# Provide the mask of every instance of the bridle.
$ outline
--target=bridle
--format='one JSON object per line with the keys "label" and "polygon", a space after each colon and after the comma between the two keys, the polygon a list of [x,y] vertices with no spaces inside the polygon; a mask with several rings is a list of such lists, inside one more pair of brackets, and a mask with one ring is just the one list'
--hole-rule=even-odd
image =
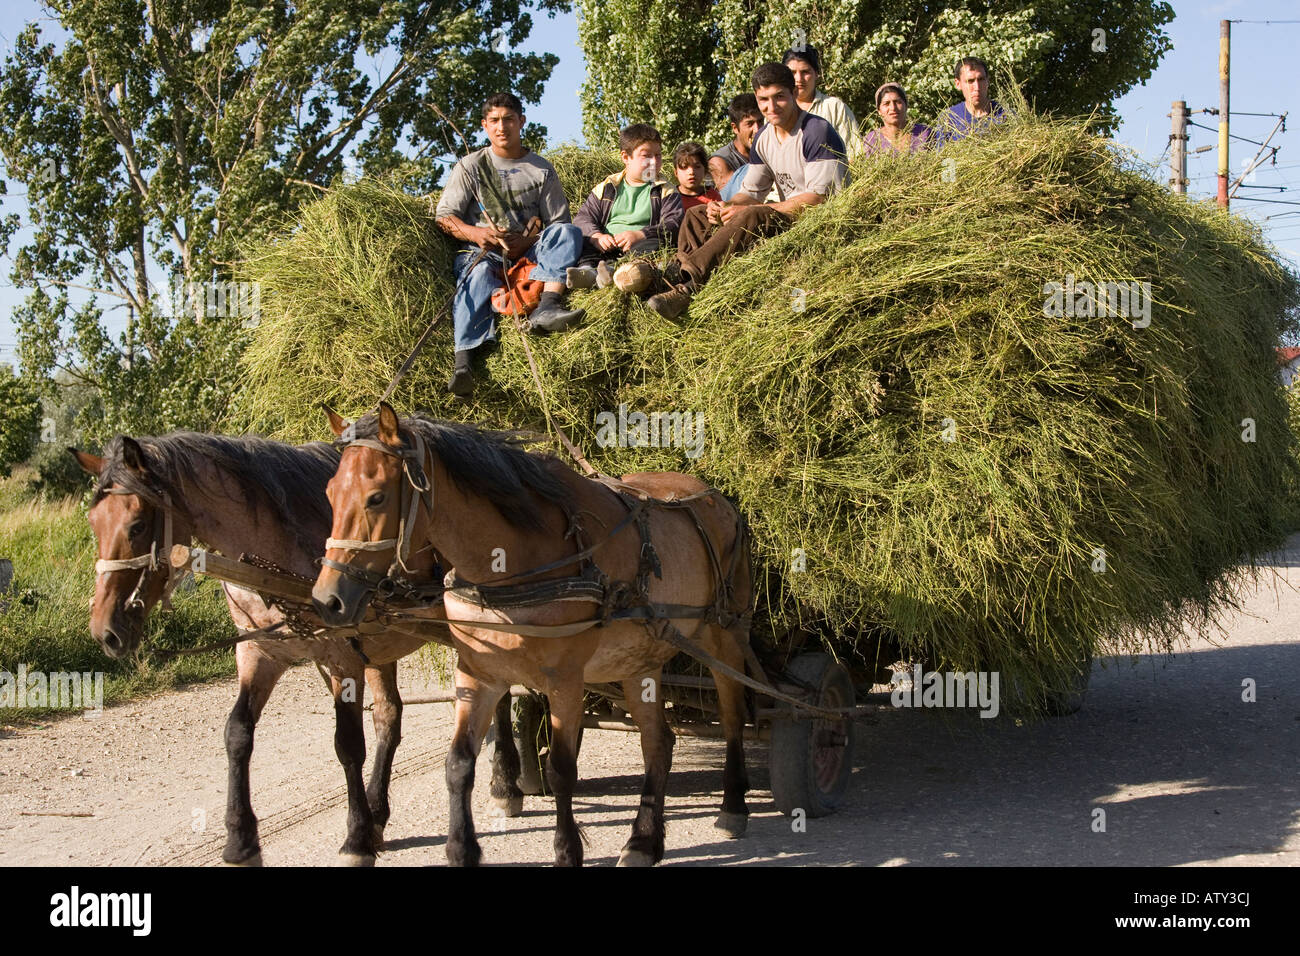
{"label": "bridle", "polygon": [[[154,507],[154,528],[149,553],[125,559],[98,559],[95,565],[96,576],[122,570],[142,569],[137,583],[124,604],[124,610],[144,610],[142,592],[150,573],[157,571],[160,566],[166,568],[167,578],[161,599],[163,609],[171,611],[170,594],[185,575],[171,565],[170,554],[173,544],[173,508],[167,491],[154,492],[143,488],[112,487],[104,490],[105,495],[135,495]],[[158,551],[160,537],[162,543],[161,556]]]}
{"label": "bridle", "polygon": [[[324,557],[317,559],[318,565],[330,568],[363,584],[381,600],[386,600],[396,595],[421,601],[440,598],[443,590],[439,565],[431,583],[421,584],[412,581],[409,576],[416,574],[407,564],[411,554],[413,530],[420,504],[424,504],[431,521],[434,515],[435,495],[430,471],[425,468],[426,446],[418,432],[412,429],[410,433],[414,447],[395,448],[375,439],[357,438],[348,443],[343,450],[355,446],[368,448],[402,461],[403,479],[400,483],[399,523],[397,536],[374,540],[327,538],[326,548],[370,552],[394,551],[394,559],[385,573],[371,571]],[[413,553],[430,549],[431,545],[427,544]]]}

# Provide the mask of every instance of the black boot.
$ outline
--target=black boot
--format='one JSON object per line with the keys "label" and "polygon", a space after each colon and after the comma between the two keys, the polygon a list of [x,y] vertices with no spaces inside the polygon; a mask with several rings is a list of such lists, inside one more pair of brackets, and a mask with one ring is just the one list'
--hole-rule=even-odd
{"label": "black boot", "polygon": [[530,330],[536,333],[561,331],[580,321],[585,315],[585,311],[580,309],[572,310],[565,309],[560,300],[561,293],[544,291],[541,296],[539,304],[530,317]]}
{"label": "black boot", "polygon": [[473,394],[473,382],[471,370],[471,357],[473,353],[471,350],[456,350],[455,355],[455,363],[453,375],[448,385],[448,390],[460,398],[469,399]]}

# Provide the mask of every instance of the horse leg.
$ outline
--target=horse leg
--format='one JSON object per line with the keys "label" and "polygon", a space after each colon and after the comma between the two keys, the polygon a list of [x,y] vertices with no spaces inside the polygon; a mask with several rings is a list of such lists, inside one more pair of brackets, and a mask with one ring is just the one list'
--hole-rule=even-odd
{"label": "horse leg", "polygon": [[458,665],[456,675],[456,709],[453,736],[446,761],[446,775],[449,797],[449,822],[446,852],[450,864],[454,866],[477,866],[481,858],[481,851],[474,828],[471,803],[476,761],[485,735],[497,709],[497,704],[505,694],[507,702],[509,685],[487,683],[467,672],[463,663]]}
{"label": "horse leg", "polygon": [[517,782],[521,768],[520,756],[514,740],[511,716],[511,695],[507,692],[497,704],[495,711],[496,743],[493,754],[490,793],[494,805],[502,809],[506,817],[518,817],[522,812],[524,794]]}
{"label": "horse leg", "polygon": [[[749,811],[745,798],[749,785],[743,747],[743,739],[746,711],[743,684],[714,670],[713,676],[718,695],[720,716],[726,743],[726,753],[723,780],[724,793],[721,813],[715,823],[716,827],[725,831],[729,837],[736,838],[743,836],[747,829]],[[714,626],[714,647],[710,653],[737,671],[744,673],[744,656],[735,636],[727,630]]]}
{"label": "horse leg", "polygon": [[581,671],[570,680],[548,693],[551,716],[552,740],[547,769],[547,782],[556,800],[557,826],[554,844],[556,866],[582,866],[583,850],[580,836],[572,810],[572,798],[577,779],[577,758],[582,724],[584,693]]}
{"label": "horse leg", "polygon": [[392,767],[395,751],[401,740],[401,722],[403,706],[397,686],[397,674],[396,661],[365,669],[366,680],[372,694],[373,704],[372,720],[376,735],[376,755],[367,790],[367,801],[372,817],[375,850],[382,849],[385,828],[390,817],[389,790]]}
{"label": "horse leg", "polygon": [[[661,689],[661,670],[651,675],[653,683],[647,686],[639,679],[623,680],[624,703],[640,730],[645,772],[640,805],[631,837],[623,848],[618,861],[618,866],[652,866],[663,859],[665,830],[664,809],[667,781],[675,738],[665,719]],[[652,694],[646,694],[646,689],[652,689]]]}
{"label": "horse leg", "polygon": [[373,866],[375,862],[374,824],[364,785],[363,772],[365,745],[362,717],[362,670],[359,666],[355,671],[337,672],[331,669],[330,681],[335,700],[335,752],[344,770],[349,804],[346,839],[339,851],[339,864],[346,866]]}
{"label": "horse leg", "polygon": [[236,656],[240,690],[226,725],[224,737],[228,760],[227,806],[225,818],[227,841],[222,853],[222,860],[229,865],[258,866],[262,863],[257,821],[251,805],[249,768],[253,747],[255,726],[276,682],[287,667],[263,654],[249,643],[237,644]]}

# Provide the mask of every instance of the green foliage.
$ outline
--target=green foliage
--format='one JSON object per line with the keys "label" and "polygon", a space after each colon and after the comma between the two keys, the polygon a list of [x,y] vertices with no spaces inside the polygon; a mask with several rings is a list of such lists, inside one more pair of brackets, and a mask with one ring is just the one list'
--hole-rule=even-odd
{"label": "green foliage", "polygon": [[684,140],[696,138],[716,125],[717,115],[725,110],[726,100],[719,100],[719,85],[725,71],[714,59],[721,32],[714,5],[707,0],[612,0],[580,0],[579,40],[589,69],[580,94],[584,116],[584,134],[588,144],[597,149],[616,148],[619,130],[633,122],[649,122],[662,133],[667,154]]}
{"label": "green foliage", "polygon": [[14,374],[11,365],[0,365],[0,477],[7,477],[13,465],[26,460],[31,453],[40,431],[40,402],[33,388]]}
{"label": "green foliage", "polygon": [[[0,482],[0,554],[14,561],[14,579],[9,593],[0,598],[9,605],[0,615],[0,669],[13,673],[21,663],[30,671],[105,672],[105,703],[113,703],[187,683],[234,674],[233,651],[180,657],[161,665],[149,661],[148,649],[189,647],[235,635],[220,587],[208,579],[192,590],[181,590],[174,594],[172,615],[152,614],[142,646],[146,649],[137,659],[110,661],[89,635],[87,599],[93,591],[94,539],[78,499],[47,500],[31,496],[24,474],[17,474]],[[40,717],[41,711],[0,711],[0,722]]]}
{"label": "green foliage", "polygon": [[68,447],[85,448],[87,432],[102,415],[102,403],[95,388],[61,371],[49,385],[42,399],[42,433],[34,453],[27,463],[37,472],[31,488],[46,498],[79,497],[90,487],[91,479],[68,452]]}
{"label": "green foliage", "polygon": [[1173,8],[1159,0],[1050,0],[1029,6],[1010,0],[964,0],[942,5],[905,0],[788,0],[779,4],[736,0],[682,7],[673,0],[580,0],[580,40],[589,65],[589,78],[581,93],[587,142],[604,145],[626,121],[652,121],[669,142],[702,137],[714,148],[728,139],[725,108],[732,95],[751,91],[748,79],[754,67],[803,42],[817,47],[823,60],[822,89],[847,101],[861,121],[874,117],[874,89],[887,80],[899,81],[908,89],[912,119],[928,123],[959,99],[951,80],[952,67],[960,56],[977,55],[992,64],[995,96],[999,75],[1014,75],[1037,110],[1068,114],[1108,113],[1112,100],[1148,78],[1171,44],[1162,27],[1173,20]]}
{"label": "green foliage", "polygon": [[[182,0],[52,0],[48,6],[68,35],[57,44],[45,42],[35,21],[18,34],[0,72],[0,151],[8,177],[24,185],[33,234],[13,255],[12,282],[31,293],[16,315],[24,376],[42,382],[58,367],[69,368],[100,390],[104,410],[87,435],[99,440],[117,431],[158,432],[180,427],[210,429],[225,411],[251,316],[182,300],[175,316],[167,306],[175,283],[200,287],[229,279],[238,244],[273,227],[281,216],[345,174],[348,163],[372,173],[392,173],[427,191],[461,145],[458,132],[475,135],[481,102],[491,93],[507,88],[535,103],[558,57],[510,52],[532,29],[531,12],[567,9],[567,0],[537,0],[521,7],[490,0],[325,0],[195,4]],[[110,335],[104,322],[107,307],[127,310],[126,332]],[[13,213],[0,220],[0,250],[7,251],[21,223]],[[532,140],[546,130],[530,126]]]}
{"label": "green foliage", "polygon": [[[545,430],[545,406],[599,467],[613,474],[645,469],[687,470],[735,496],[752,522],[757,557],[768,571],[763,611],[775,633],[799,623],[821,626],[839,656],[870,655],[861,638],[884,631],[912,658],[965,670],[998,670],[1037,703],[1071,685],[1077,662],[1096,648],[1170,647],[1188,625],[1202,628],[1234,600],[1234,584],[1285,530],[1287,487],[1297,487],[1296,442],[1275,376],[1274,345],[1299,331],[1300,282],[1274,259],[1255,226],[1167,192],[1080,124],[1045,120],[1023,111],[1009,122],[938,152],[858,162],[852,187],[717,271],[681,321],[666,321],[612,288],[574,295],[588,317],[576,330],[531,340],[546,392],[539,398],[517,334],[507,321],[469,406],[446,396],[451,329],[441,330],[398,390],[397,406],[502,427]],[[283,295],[266,301],[259,334],[247,353],[250,423],[295,439],[322,436],[317,402],[326,397],[353,415],[370,406],[450,289],[446,272],[425,272],[448,253],[416,200],[344,199],[335,192],[307,211],[292,233],[271,248]],[[1150,281],[1154,297],[1149,328],[1134,329],[1128,319],[1044,316],[1045,285],[1070,273],[1082,278]],[[625,403],[634,411],[702,412],[709,440],[697,460],[677,448],[599,448],[595,416]],[[1256,442],[1240,438],[1245,417],[1256,419]],[[1104,573],[1093,570],[1098,547],[1108,556]],[[804,552],[806,571],[792,570],[795,548]],[[796,289],[806,291],[805,310],[791,308]],[[387,263],[378,250],[386,237],[395,251]],[[946,418],[955,425],[954,442],[943,441]]]}

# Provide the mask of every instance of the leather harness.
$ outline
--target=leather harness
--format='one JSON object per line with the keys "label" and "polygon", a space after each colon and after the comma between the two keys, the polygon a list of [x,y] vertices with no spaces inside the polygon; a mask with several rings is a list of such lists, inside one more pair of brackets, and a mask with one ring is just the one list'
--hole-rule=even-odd
{"label": "leather harness", "polygon": [[[125,559],[98,559],[95,565],[96,576],[122,570],[142,569],[136,584],[124,605],[125,610],[144,609],[142,592],[150,573],[164,567],[168,573],[161,600],[164,610],[171,610],[170,594],[186,575],[177,571],[170,563],[169,556],[173,543],[173,510],[168,492],[164,491],[156,493],[146,488],[109,487],[103,494],[120,495],[135,495],[154,507],[154,528],[149,553]],[[161,556],[159,552],[160,536],[162,541]]]}
{"label": "leather harness", "polygon": [[[533,636],[567,636],[617,620],[699,619],[699,628],[714,620],[727,629],[752,613],[752,608],[735,609],[732,579],[748,533],[742,517],[737,512],[737,541],[725,574],[713,543],[691,505],[698,500],[722,495],[714,489],[678,499],[654,500],[639,489],[608,477],[594,479],[616,493],[628,512],[599,542],[589,545],[578,512],[567,508],[568,526],[565,536],[574,538],[577,553],[509,576],[489,585],[467,582],[449,570],[441,583],[415,585],[399,575],[412,573],[405,563],[411,554],[411,535],[420,502],[424,502],[432,519],[436,494],[425,466],[427,447],[416,429],[408,429],[414,447],[394,447],[373,439],[354,439],[345,447],[362,446],[403,461],[401,515],[397,536],[377,540],[327,539],[326,547],[370,552],[394,549],[394,559],[385,575],[324,557],[320,563],[354,579],[381,597],[395,590],[428,603],[446,592],[474,606],[498,611],[565,601],[580,601],[599,605],[599,616],[565,625],[537,625],[451,620],[447,623]],[[707,550],[716,591],[713,604],[705,606],[656,603],[649,599],[649,575],[662,579],[662,567],[654,546],[649,525],[650,507],[683,509],[688,513]],[[636,578],[632,582],[611,580],[593,560],[593,555],[631,523],[636,525],[641,541]],[[578,575],[524,583],[528,578],[577,564]]]}

